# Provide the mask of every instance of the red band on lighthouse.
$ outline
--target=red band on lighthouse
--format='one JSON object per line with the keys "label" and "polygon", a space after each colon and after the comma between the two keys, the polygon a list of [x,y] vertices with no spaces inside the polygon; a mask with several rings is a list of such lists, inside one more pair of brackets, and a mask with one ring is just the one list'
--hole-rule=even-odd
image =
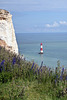
{"label": "red band on lighthouse", "polygon": [[42,46],[42,43],[41,44]]}
{"label": "red band on lighthouse", "polygon": [[43,49],[44,48],[39,49],[42,51]]}

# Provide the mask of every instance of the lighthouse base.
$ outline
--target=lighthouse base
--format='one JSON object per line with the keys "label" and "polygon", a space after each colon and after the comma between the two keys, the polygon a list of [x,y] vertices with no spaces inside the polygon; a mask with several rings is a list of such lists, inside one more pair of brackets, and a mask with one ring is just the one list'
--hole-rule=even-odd
{"label": "lighthouse base", "polygon": [[43,52],[38,53],[41,54],[43,54]]}

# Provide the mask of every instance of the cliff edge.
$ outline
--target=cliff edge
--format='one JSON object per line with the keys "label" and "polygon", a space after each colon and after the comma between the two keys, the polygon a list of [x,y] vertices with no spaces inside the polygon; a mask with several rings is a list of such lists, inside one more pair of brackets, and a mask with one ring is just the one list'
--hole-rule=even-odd
{"label": "cliff edge", "polygon": [[12,21],[12,16],[8,11],[1,9],[0,10],[0,46],[2,46],[6,48],[8,50],[12,51],[14,54],[14,52],[18,54],[18,47],[17,43],[14,29]]}

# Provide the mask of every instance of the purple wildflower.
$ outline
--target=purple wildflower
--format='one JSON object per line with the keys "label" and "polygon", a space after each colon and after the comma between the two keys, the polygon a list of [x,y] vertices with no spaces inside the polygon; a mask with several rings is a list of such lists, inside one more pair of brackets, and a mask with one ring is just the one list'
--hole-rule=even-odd
{"label": "purple wildflower", "polygon": [[2,72],[2,68],[0,68],[0,72]]}
{"label": "purple wildflower", "polygon": [[43,60],[41,63],[40,70],[43,65]]}
{"label": "purple wildflower", "polygon": [[55,80],[55,85],[57,81],[58,80]]}
{"label": "purple wildflower", "polygon": [[36,71],[33,73],[36,74],[38,72]]}
{"label": "purple wildflower", "polygon": [[2,66],[4,71],[5,71],[4,64],[5,60],[3,60],[0,65],[0,72],[2,72]]}
{"label": "purple wildflower", "polygon": [[35,72],[36,65],[34,66],[34,70]]}
{"label": "purple wildflower", "polygon": [[62,74],[60,77],[60,80],[63,80]]}
{"label": "purple wildflower", "polygon": [[0,64],[0,72],[2,72],[2,69]]}
{"label": "purple wildflower", "polygon": [[67,80],[67,75],[66,77],[66,82]]}
{"label": "purple wildflower", "polygon": [[37,70],[38,72],[38,67]]}
{"label": "purple wildflower", "polygon": [[12,62],[13,66],[16,62],[16,58],[14,57]]}
{"label": "purple wildflower", "polygon": [[58,75],[56,75],[56,79],[58,79]]}
{"label": "purple wildflower", "polygon": [[1,64],[0,66],[0,73],[1,71]]}
{"label": "purple wildflower", "polygon": [[52,68],[49,68],[49,72],[51,69]]}
{"label": "purple wildflower", "polygon": [[36,64],[34,68],[35,70],[36,66]]}
{"label": "purple wildflower", "polygon": [[39,68],[38,70],[38,75],[39,73]]}
{"label": "purple wildflower", "polygon": [[61,71],[62,75],[64,71],[64,68],[62,68],[62,73]]}
{"label": "purple wildflower", "polygon": [[41,72],[42,74],[42,70],[41,68]]}
{"label": "purple wildflower", "polygon": [[33,64],[31,68],[32,71],[33,68],[35,63],[33,61]]}
{"label": "purple wildflower", "polygon": [[5,61],[6,60],[3,60],[0,65],[3,65]]}
{"label": "purple wildflower", "polygon": [[39,75],[39,71],[40,71],[37,67],[37,72]]}

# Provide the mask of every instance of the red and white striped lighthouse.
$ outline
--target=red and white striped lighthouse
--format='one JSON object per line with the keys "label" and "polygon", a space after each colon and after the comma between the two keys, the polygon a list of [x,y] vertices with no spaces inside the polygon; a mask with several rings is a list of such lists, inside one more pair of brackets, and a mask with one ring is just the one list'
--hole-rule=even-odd
{"label": "red and white striped lighthouse", "polygon": [[38,54],[43,54],[43,47],[41,42],[40,46],[41,44],[40,53]]}

